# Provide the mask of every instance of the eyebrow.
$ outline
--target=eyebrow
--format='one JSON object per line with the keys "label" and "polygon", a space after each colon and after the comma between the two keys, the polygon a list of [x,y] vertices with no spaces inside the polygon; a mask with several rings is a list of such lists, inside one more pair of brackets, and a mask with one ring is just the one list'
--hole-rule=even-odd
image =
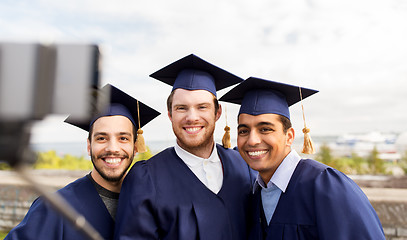
{"label": "eyebrow", "polygon": [[182,107],[189,106],[196,106],[207,105],[211,105],[211,102],[200,102],[202,103],[190,104],[181,104],[183,103],[177,104],[172,105],[175,107],[184,106]]}
{"label": "eyebrow", "polygon": [[[95,132],[93,135],[94,137],[99,136],[105,136],[109,135],[105,132]],[[117,134],[115,134],[120,136],[122,135],[126,135],[130,136],[133,135],[129,132],[120,132]]]}
{"label": "eyebrow", "polygon": [[[275,124],[274,124],[270,122],[260,122],[255,125],[257,127],[267,125],[265,126],[270,126],[275,127]],[[249,128],[248,125],[244,124],[239,124],[237,128],[240,129],[238,128],[242,128],[244,127]]]}
{"label": "eyebrow", "polygon": [[238,128],[243,128],[244,127],[248,128],[249,127],[245,124],[239,124],[237,128],[240,129]]}

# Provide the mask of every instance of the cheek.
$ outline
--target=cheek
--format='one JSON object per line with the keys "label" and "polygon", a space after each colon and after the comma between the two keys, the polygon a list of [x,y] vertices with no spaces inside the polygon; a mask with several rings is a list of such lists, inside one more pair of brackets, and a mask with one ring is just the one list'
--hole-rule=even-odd
{"label": "cheek", "polygon": [[128,153],[129,154],[133,154],[135,149],[134,146],[134,142],[133,144],[131,143],[127,144],[126,144],[122,146],[122,149]]}
{"label": "cheek", "polygon": [[174,111],[173,114],[171,118],[171,122],[174,123],[179,123],[182,119],[182,115],[178,113],[174,114]]}
{"label": "cheek", "polygon": [[246,140],[242,137],[240,137],[238,136],[237,140],[237,144],[239,151],[244,147],[244,144]]}
{"label": "cheek", "polygon": [[92,143],[90,146],[90,150],[93,154],[103,151],[105,148],[105,144],[97,143]]}

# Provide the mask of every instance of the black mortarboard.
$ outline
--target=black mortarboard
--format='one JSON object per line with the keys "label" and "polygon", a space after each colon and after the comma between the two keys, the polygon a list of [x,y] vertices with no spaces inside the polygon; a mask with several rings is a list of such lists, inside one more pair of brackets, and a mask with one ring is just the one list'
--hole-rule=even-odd
{"label": "black mortarboard", "polygon": [[174,62],[150,75],[152,77],[158,80],[173,86],[173,90],[180,88],[188,90],[207,90],[216,96],[216,91],[217,91],[241,82],[243,79],[232,74],[192,54],[191,54],[183,58]]}
{"label": "black mortarboard", "polygon": [[93,117],[91,121],[85,122],[79,122],[72,119],[68,118],[64,121],[87,131],[88,131],[92,125],[98,118],[106,116],[112,116],[119,115],[127,117],[133,124],[137,129],[141,128],[160,114],[159,112],[137,100],[119,89],[107,83],[103,88],[99,90],[99,94],[109,94],[109,102],[108,106]]}
{"label": "black mortarboard", "polygon": [[290,115],[288,107],[319,91],[306,88],[301,88],[302,97],[300,94],[300,87],[292,85],[262,79],[253,77],[252,76],[238,85],[222,96],[219,100],[239,104],[241,105],[239,114],[244,113],[252,115],[257,115],[271,113],[278,114],[290,118]]}

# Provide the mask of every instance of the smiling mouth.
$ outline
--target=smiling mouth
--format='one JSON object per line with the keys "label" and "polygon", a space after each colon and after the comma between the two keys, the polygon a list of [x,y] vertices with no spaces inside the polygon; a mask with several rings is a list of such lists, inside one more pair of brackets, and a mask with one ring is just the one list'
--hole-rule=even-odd
{"label": "smiling mouth", "polygon": [[113,164],[117,164],[121,162],[123,160],[120,158],[102,158],[106,163]]}
{"label": "smiling mouth", "polygon": [[203,127],[185,127],[183,128],[187,133],[191,134],[194,134],[199,132]]}
{"label": "smiling mouth", "polygon": [[247,151],[247,154],[252,157],[257,157],[267,153],[269,151],[264,150],[262,151]]}

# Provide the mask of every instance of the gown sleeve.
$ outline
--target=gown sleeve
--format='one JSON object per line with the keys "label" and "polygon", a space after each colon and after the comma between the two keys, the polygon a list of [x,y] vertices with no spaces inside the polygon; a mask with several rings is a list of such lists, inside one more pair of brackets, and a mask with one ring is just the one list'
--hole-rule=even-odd
{"label": "gown sleeve", "polygon": [[379,219],[375,211],[366,196],[356,183],[342,173],[332,168],[328,168],[320,173],[315,182],[314,201],[316,212],[316,218],[320,239],[327,239],[331,240],[340,239],[385,239],[382,227]]}
{"label": "gown sleeve", "polygon": [[152,180],[148,171],[148,167],[145,161],[138,161],[132,168],[127,175],[123,183],[120,195],[116,218],[115,239],[125,240],[130,239],[158,239],[159,235],[156,220],[154,214],[155,199],[156,195]]}

